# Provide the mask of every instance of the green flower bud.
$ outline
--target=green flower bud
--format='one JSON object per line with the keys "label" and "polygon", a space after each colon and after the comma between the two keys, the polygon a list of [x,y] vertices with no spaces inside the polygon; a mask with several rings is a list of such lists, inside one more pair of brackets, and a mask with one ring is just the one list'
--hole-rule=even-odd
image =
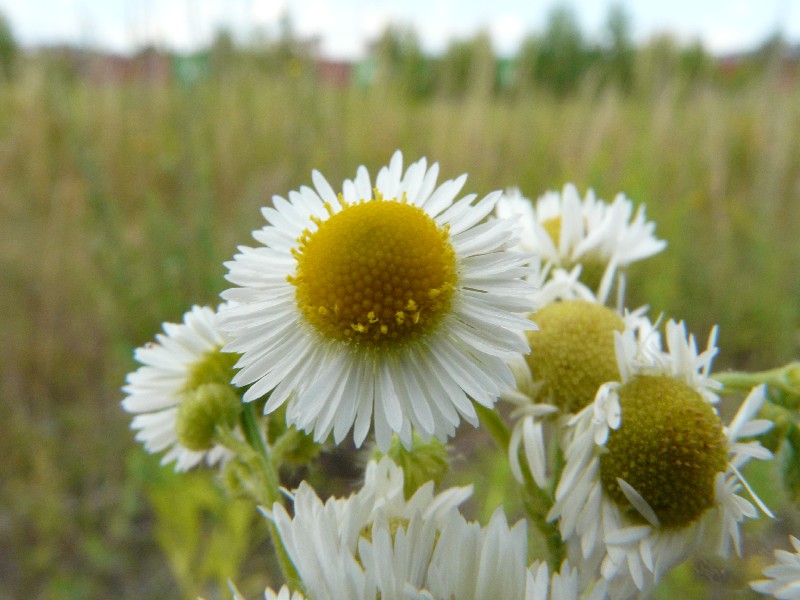
{"label": "green flower bud", "polygon": [[624,331],[625,324],[621,316],[603,305],[581,300],[569,300],[547,305],[532,316],[540,329],[526,333],[532,350],[526,357],[535,381],[541,382],[544,399],[554,404],[567,413],[577,412],[592,402],[601,384],[611,381],[618,381],[620,377],[616,357],[613,331]]}
{"label": "green flower bud", "polygon": [[242,408],[241,400],[238,394],[230,384],[207,383],[185,393],[184,398],[178,409],[176,424],[176,431],[179,443],[187,449],[197,451],[203,451],[211,449],[215,443],[215,431],[217,427],[234,428]]}
{"label": "green flower bud", "polygon": [[[404,497],[409,500],[417,490],[428,481],[433,481],[436,486],[440,484],[448,472],[449,466],[449,458],[446,446],[435,438],[426,444],[415,432],[412,439],[412,446],[410,450],[405,448],[397,436],[393,437],[391,445],[387,453],[394,463],[403,469],[404,477]],[[379,460],[382,455],[377,449],[372,456],[372,460]]]}
{"label": "green flower bud", "polygon": [[620,429],[611,431],[605,446],[607,451],[600,456],[600,475],[605,490],[622,509],[634,511],[618,483],[619,478],[631,485],[650,505],[664,528],[682,528],[695,521],[715,503],[715,480],[717,474],[726,470],[728,458],[728,447],[721,420],[713,409],[696,390],[679,380],[664,376],[638,376],[618,389],[622,420]]}
{"label": "green flower bud", "polygon": [[192,365],[184,386],[184,391],[188,392],[196,389],[202,385],[212,383],[230,385],[235,372],[234,366],[241,356],[236,353],[223,352],[220,348],[219,349],[206,353],[201,360]]}

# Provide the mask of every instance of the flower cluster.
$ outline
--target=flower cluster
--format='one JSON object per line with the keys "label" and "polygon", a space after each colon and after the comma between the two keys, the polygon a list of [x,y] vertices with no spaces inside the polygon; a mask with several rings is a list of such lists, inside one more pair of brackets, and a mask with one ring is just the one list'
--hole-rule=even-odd
{"label": "flower cluster", "polygon": [[567,563],[551,580],[546,565],[538,561],[528,567],[526,523],[522,520],[510,528],[502,511],[497,509],[486,527],[465,519],[457,509],[471,494],[471,488],[452,488],[434,496],[432,481],[423,485],[406,501],[403,490],[403,472],[387,457],[367,464],[364,486],[348,498],[332,498],[323,503],[312,488],[304,483],[291,494],[294,508],[292,517],[279,503],[265,513],[275,524],[309,597],[320,600],[353,599],[411,599],[456,598],[466,600],[488,598],[577,598],[577,573]]}
{"label": "flower cluster", "polygon": [[[630,598],[649,595],[664,576],[693,553],[741,554],[740,526],[745,519],[772,514],[744,478],[741,468],[752,459],[769,460],[773,454],[756,440],[774,425],[758,415],[770,396],[765,385],[753,386],[727,425],[718,409],[723,386],[712,373],[717,328],[701,351],[681,321],[651,322],[646,309],[625,307],[626,270],[665,248],[643,210],[621,193],[610,204],[569,184],[532,202],[516,191],[461,195],[467,176],[438,183],[439,167],[422,159],[405,168],[399,151],[373,179],[363,165],[337,189],[315,170],[310,185],[274,198],[261,212],[266,222],[226,265],[229,284],[219,308],[195,307],[134,354],[141,366],[128,376],[122,408],[132,413],[136,438],[181,472],[202,463],[220,467],[229,489],[250,495],[261,507],[287,586],[265,590],[267,600],[477,600],[491,597],[513,600]],[[525,514],[511,526],[502,508],[494,508],[486,526],[463,516],[473,499],[471,486],[435,491],[448,469],[447,443],[463,423],[486,426],[505,453]],[[366,465],[363,485],[347,497],[323,499],[306,480],[291,492],[279,487],[282,465],[312,462],[321,448],[349,441],[358,450],[369,438],[377,449]],[[756,591],[797,598],[796,555],[775,553],[782,565],[764,571],[773,580],[752,583]]]}

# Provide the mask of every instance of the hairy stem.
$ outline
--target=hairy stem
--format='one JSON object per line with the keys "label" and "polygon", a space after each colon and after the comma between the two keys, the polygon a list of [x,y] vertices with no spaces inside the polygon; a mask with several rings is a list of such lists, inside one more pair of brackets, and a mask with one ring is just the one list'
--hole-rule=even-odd
{"label": "hairy stem", "polygon": [[[280,489],[280,482],[277,468],[270,456],[270,451],[261,433],[252,403],[246,403],[241,416],[241,423],[246,439],[255,452],[262,477],[258,501],[271,510],[274,503],[282,503],[282,495]],[[299,577],[285,549],[274,522],[268,518],[267,523],[270,536],[284,579],[296,587],[299,587]]]}
{"label": "hairy stem", "polygon": [[[523,505],[528,516],[545,540],[548,552],[548,561],[553,571],[558,570],[565,556],[565,548],[557,527],[554,523],[548,522],[547,515],[553,503],[552,496],[546,491],[537,486],[528,470],[523,469]],[[486,428],[496,444],[507,457],[511,436],[510,431],[497,411],[476,404],[477,410],[482,426]],[[560,474],[560,468],[564,462],[559,452],[556,467]]]}

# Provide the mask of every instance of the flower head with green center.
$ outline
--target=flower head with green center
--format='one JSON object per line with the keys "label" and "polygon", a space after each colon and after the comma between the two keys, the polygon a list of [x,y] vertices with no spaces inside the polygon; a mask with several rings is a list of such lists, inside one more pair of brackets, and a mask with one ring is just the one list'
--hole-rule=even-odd
{"label": "flower head with green center", "polygon": [[132,422],[132,428],[138,431],[136,439],[143,442],[148,451],[154,453],[167,450],[161,463],[176,462],[176,470],[185,471],[205,459],[210,466],[232,456],[229,451],[213,440],[216,425],[234,426],[242,404],[239,393],[231,383],[237,356],[220,350],[229,339],[219,330],[218,314],[212,308],[195,306],[185,314],[181,324],[167,323],[163,324],[164,334],[156,334],[156,343],[150,343],[136,350],[135,359],[143,365],[136,371],[129,374],[123,390],[128,396],[122,402],[124,410],[136,414]]}
{"label": "flower head with green center", "polygon": [[539,329],[527,332],[531,353],[522,359],[509,362],[516,379],[516,388],[504,390],[503,398],[516,406],[512,414],[514,425],[509,446],[509,458],[512,472],[519,481],[523,480],[519,457],[520,446],[524,447],[525,456],[535,482],[542,488],[547,485],[544,424],[554,418],[565,420],[593,402],[599,388],[608,381],[618,380],[620,376],[615,351],[615,334],[627,329],[636,330],[649,321],[643,317],[644,308],[622,315],[599,303],[590,291],[564,273],[564,278],[552,278],[537,291],[536,298],[544,297],[550,300],[533,315]]}
{"label": "flower head with green center", "polygon": [[476,425],[478,417],[470,399],[491,408],[502,387],[514,381],[505,360],[528,351],[520,332],[535,326],[521,314],[532,310],[531,285],[524,281],[529,257],[506,250],[516,243],[514,226],[507,221],[484,221],[501,195],[499,191],[476,202],[474,194],[455,201],[466,177],[436,185],[438,165],[428,168],[424,158],[403,171],[401,155],[398,151],[373,184],[364,166],[338,195],[320,173],[313,172],[314,187],[290,193],[288,201],[276,196],[263,213],[270,224],[253,234],[263,247],[245,248],[228,264],[228,279],[238,286],[222,294],[234,303],[222,313],[223,325],[233,340],[225,348],[242,354],[235,383],[250,386],[243,398],[248,401],[270,394],[264,410],[270,412],[287,402],[286,421],[313,434],[317,441],[332,435],[338,444],[352,429],[356,445],[362,444],[373,422],[378,446],[386,451],[394,432],[409,446],[413,429],[425,439],[447,439],[463,418]]}
{"label": "flower head with green center", "polygon": [[772,455],[756,442],[740,442],[740,438],[759,435],[771,428],[771,422],[752,419],[764,402],[764,387],[754,389],[727,428],[713,408],[715,383],[707,376],[715,352],[713,332],[707,349],[699,354],[692,336],[687,337],[684,326],[671,321],[667,323],[668,352],[655,347],[653,331],[644,336],[630,330],[615,336],[620,380],[602,385],[594,401],[572,419],[565,451],[566,462],[549,518],[559,520],[558,526],[574,560],[580,559],[589,571],[596,569],[602,576],[612,597],[626,598],[650,590],[659,578],[700,546],[726,557],[732,544],[739,553],[739,524],[746,518],[758,516],[753,504],[736,493],[744,486],[764,513],[770,514],[742,477],[738,469],[751,458],[769,459]]}
{"label": "flower head with green center", "polygon": [[634,216],[632,202],[620,193],[611,204],[597,198],[591,189],[582,200],[574,184],[566,184],[561,192],[550,191],[539,198],[535,204],[516,189],[509,190],[498,204],[497,213],[500,217],[518,216],[523,223],[522,249],[536,253],[546,265],[570,269],[582,264],[582,280],[595,292],[602,302],[606,301],[618,269],[624,269],[632,263],[660,252],[667,245],[664,241],[656,239],[653,233],[655,224],[647,221],[641,205]]}

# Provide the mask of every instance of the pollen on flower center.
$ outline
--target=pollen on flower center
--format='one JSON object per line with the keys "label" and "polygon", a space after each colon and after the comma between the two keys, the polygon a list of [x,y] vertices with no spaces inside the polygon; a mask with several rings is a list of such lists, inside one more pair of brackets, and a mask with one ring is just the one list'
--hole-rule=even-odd
{"label": "pollen on flower center", "polygon": [[613,331],[623,331],[625,322],[616,312],[602,305],[582,300],[568,300],[547,305],[532,316],[540,329],[528,332],[531,351],[527,358],[534,380],[543,383],[542,392],[547,400],[569,413],[578,411],[593,401],[600,385],[619,379]]}
{"label": "pollen on flower center", "polygon": [[351,341],[368,346],[381,346],[406,342],[435,326],[449,310],[451,297],[457,282],[456,259],[447,228],[441,228],[420,208],[399,200],[385,200],[378,195],[376,199],[345,205],[343,209],[324,220],[315,220],[317,231],[305,230],[299,239],[299,246],[293,253],[297,261],[296,275],[287,278],[296,288],[296,300],[306,319],[328,339]]}
{"label": "pollen on flower center", "polygon": [[727,462],[727,445],[721,421],[713,409],[698,392],[683,382],[667,376],[639,376],[619,388],[622,423],[618,430],[612,430],[606,443],[607,452],[600,456],[600,474],[606,492],[624,509],[630,509],[631,505],[618,485],[617,478],[625,480],[649,503],[663,527],[683,527],[693,522],[715,503],[715,474],[725,471]]}

